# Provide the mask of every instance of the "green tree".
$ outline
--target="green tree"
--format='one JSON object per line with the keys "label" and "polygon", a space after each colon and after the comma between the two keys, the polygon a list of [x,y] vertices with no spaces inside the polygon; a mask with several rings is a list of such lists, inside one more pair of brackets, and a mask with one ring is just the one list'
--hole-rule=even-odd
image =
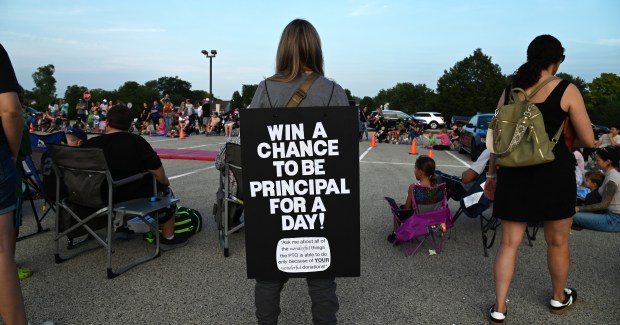
{"label": "green tree", "polygon": [[162,77],[157,80],[157,87],[162,97],[166,94],[168,94],[173,104],[178,105],[187,98],[191,98],[191,83],[187,81],[181,79],[177,76],[173,77]]}
{"label": "green tree", "polygon": [[148,106],[152,103],[147,99],[149,95],[145,86],[138,83],[134,81],[127,81],[117,89],[116,94],[116,100],[121,101],[125,104],[132,103],[132,107],[131,109],[134,116],[138,116],[143,106],[142,104],[146,102]]}
{"label": "green tree", "polygon": [[74,85],[70,85],[72,86],[68,86],[64,94],[65,101],[69,104],[69,118],[74,120],[77,116],[76,105],[79,101],[79,99],[83,98],[83,93],[88,89],[83,86]]}
{"label": "green tree", "polygon": [[598,77],[593,79],[589,86],[590,93],[587,94],[585,99],[587,106],[593,108],[608,102],[616,101],[620,100],[620,77],[613,73],[603,73]]}
{"label": "green tree", "polygon": [[473,115],[478,112],[491,112],[495,109],[500,96],[507,83],[506,79],[501,72],[501,68],[497,64],[493,64],[490,57],[484,54],[481,49],[476,49],[473,54],[458,62],[448,71],[444,71],[443,76],[438,80],[437,87],[438,96],[436,109],[444,114],[447,119],[453,115]]}
{"label": "green tree", "polygon": [[576,86],[580,91],[583,96],[585,96],[589,91],[588,84],[583,79],[579,77],[575,77],[570,74],[566,73],[557,73],[556,76],[564,80],[567,80]]}
{"label": "green tree", "polygon": [[231,108],[244,108],[243,101],[241,94],[237,91],[235,91],[232,96],[231,103]]}
{"label": "green tree", "polygon": [[616,99],[617,100],[609,101],[605,102],[595,107],[588,109],[588,113],[592,122],[592,123],[602,125],[620,127],[620,100]]}
{"label": "green tree", "polygon": [[50,64],[40,67],[32,75],[35,86],[33,89],[33,94],[36,102],[35,107],[36,107],[43,111],[47,109],[48,105],[53,103],[56,99],[56,80],[53,75],[55,71],[54,65]]}
{"label": "green tree", "polygon": [[209,94],[207,91],[201,90],[192,90],[191,93],[191,98],[194,102],[196,101],[200,101],[201,104],[202,102],[202,100],[206,98],[209,98]]}
{"label": "green tree", "polygon": [[374,100],[374,102],[380,105],[381,104],[389,103],[389,108],[402,111],[409,114],[419,111],[426,111],[430,110],[431,104],[436,94],[424,84],[415,84],[407,82],[399,83],[395,86],[387,90],[381,89]]}
{"label": "green tree", "polygon": [[105,99],[109,101],[112,100],[112,101],[116,100],[117,96],[116,95],[116,91],[112,91],[106,90],[99,88],[95,88],[97,89],[92,89],[90,90],[91,96],[91,105],[89,105],[89,108],[92,104],[96,104],[96,103],[104,100]]}
{"label": "green tree", "polygon": [[344,90],[346,95],[348,99],[349,100],[353,100],[353,97],[350,90],[345,88]]}
{"label": "green tree", "polygon": [[251,102],[258,87],[258,85],[257,84],[253,84],[247,85],[243,84],[245,85],[242,85],[242,90],[241,94],[243,106],[241,107],[245,108],[250,105]]}
{"label": "green tree", "polygon": [[372,97],[366,96],[359,101],[359,106],[362,107],[366,106],[370,109],[368,110],[373,110],[375,107],[375,102]]}

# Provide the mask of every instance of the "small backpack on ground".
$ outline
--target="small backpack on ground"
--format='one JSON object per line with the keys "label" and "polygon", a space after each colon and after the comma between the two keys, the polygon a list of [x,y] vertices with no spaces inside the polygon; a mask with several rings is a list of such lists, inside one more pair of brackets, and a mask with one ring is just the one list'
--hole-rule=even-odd
{"label": "small backpack on ground", "polygon": [[[504,167],[523,167],[547,163],[553,161],[555,157],[552,151],[561,136],[565,121],[560,126],[551,141],[546,132],[542,114],[536,105],[529,100],[549,82],[559,78],[551,76],[545,80],[528,95],[520,88],[515,88],[510,91],[510,103],[495,110],[495,114],[488,128],[486,140],[488,150],[496,155],[498,165]],[[519,92],[525,96],[524,100],[518,99]]]}
{"label": "small backpack on ground", "polygon": [[202,224],[203,220],[201,214],[196,210],[191,208],[183,207],[179,206],[176,211],[174,226],[174,230],[175,236],[179,236],[181,237],[188,238],[201,231],[202,229]]}

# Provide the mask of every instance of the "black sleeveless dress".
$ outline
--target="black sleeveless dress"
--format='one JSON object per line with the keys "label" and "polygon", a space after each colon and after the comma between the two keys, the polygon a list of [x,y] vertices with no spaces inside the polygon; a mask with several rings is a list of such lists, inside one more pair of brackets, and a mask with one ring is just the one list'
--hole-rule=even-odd
{"label": "black sleeveless dress", "polygon": [[[553,150],[556,159],[550,163],[535,166],[512,168],[501,167],[497,173],[497,183],[493,208],[493,215],[501,219],[522,222],[532,222],[565,219],[573,216],[575,212],[576,183],[575,170],[576,160],[565,144],[562,135]],[[551,139],[568,114],[561,109],[560,102],[566,89],[570,83],[563,79],[554,89],[543,103],[536,103],[544,118],[546,132]]]}

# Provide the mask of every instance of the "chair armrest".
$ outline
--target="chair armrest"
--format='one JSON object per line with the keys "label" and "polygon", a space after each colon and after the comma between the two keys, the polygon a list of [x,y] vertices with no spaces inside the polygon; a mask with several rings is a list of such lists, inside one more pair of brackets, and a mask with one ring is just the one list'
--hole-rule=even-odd
{"label": "chair armrest", "polygon": [[125,185],[129,183],[143,179],[146,175],[150,175],[150,172],[144,172],[142,173],[133,175],[123,179],[116,181],[112,181],[113,186],[115,187]]}

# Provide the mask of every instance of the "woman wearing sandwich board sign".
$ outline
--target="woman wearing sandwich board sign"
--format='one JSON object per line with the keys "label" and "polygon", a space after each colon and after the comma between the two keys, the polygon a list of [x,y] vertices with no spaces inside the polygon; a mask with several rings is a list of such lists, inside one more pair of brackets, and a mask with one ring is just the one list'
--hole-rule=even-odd
{"label": "woman wearing sandwich board sign", "polygon": [[312,316],[314,324],[335,324],[339,306],[336,290],[335,276],[360,276],[359,209],[359,170],[357,134],[357,110],[349,106],[345,91],[334,82],[323,77],[323,59],[319,35],[308,21],[297,19],[287,25],[282,34],[277,54],[275,75],[261,82],[250,105],[250,109],[241,113],[249,122],[241,138],[243,169],[247,267],[248,277],[256,279],[255,295],[256,313],[259,324],[276,324],[280,311],[280,291],[290,277],[306,277],[312,303]]}

